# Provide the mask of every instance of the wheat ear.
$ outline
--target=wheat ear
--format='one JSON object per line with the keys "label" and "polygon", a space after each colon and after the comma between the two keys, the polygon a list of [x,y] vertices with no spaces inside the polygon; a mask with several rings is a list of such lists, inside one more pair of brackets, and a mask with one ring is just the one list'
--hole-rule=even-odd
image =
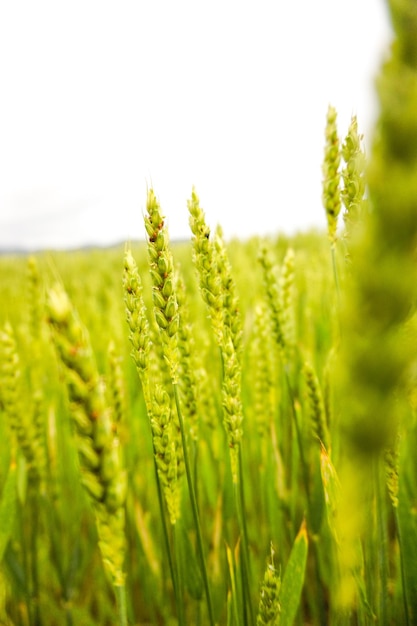
{"label": "wheat ear", "polygon": [[337,229],[338,217],[341,209],[340,188],[340,175],[339,168],[341,156],[340,149],[340,142],[337,130],[337,113],[334,107],[328,106],[325,135],[325,143],[324,158],[322,167],[323,175],[323,182],[322,201],[326,214],[328,226],[328,234],[333,247],[337,238]]}
{"label": "wheat ear", "polygon": [[73,422],[81,474],[81,479],[93,505],[99,538],[99,544],[104,564],[111,577],[115,587],[124,587],[125,517],[126,476],[123,463],[122,452],[117,433],[117,426],[112,422],[110,409],[106,401],[104,385],[99,375],[87,331],[82,324],[63,287],[59,284],[49,291],[48,306],[48,317],[58,355],[64,367],[70,412]]}

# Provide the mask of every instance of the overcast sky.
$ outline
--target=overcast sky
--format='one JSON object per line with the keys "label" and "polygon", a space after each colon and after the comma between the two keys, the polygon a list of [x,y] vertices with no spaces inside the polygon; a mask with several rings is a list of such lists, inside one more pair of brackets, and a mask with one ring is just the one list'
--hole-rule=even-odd
{"label": "overcast sky", "polygon": [[226,237],[285,232],[325,225],[321,201],[321,166],[326,109],[330,103],[338,110],[340,135],[345,136],[352,113],[357,114],[360,128],[370,138],[376,111],[373,79],[392,36],[384,0],[117,0],[26,1],[4,0],[0,4],[0,247],[61,247],[142,238],[147,186],[153,186],[167,217],[171,238],[189,237],[187,202],[194,184],[210,225],[222,224]]}

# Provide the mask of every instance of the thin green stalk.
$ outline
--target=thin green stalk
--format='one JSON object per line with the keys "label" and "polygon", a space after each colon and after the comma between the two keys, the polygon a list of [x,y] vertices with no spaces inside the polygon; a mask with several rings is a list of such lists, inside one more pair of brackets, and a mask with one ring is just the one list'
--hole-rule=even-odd
{"label": "thin green stalk", "polygon": [[410,613],[410,604],[408,596],[408,591],[406,579],[406,574],[404,560],[404,544],[398,512],[398,508],[397,505],[394,509],[394,516],[398,540],[399,544],[400,560],[402,591],[403,602],[404,606],[405,622],[404,626],[411,626],[409,617]]}
{"label": "thin green stalk", "polygon": [[388,566],[386,550],[387,541],[385,523],[385,513],[384,492],[382,488],[382,475],[380,459],[376,458],[374,464],[374,478],[376,494],[377,535],[378,549],[378,575],[377,579],[380,581],[379,598],[379,623],[383,626],[388,624],[387,603],[388,577]]}
{"label": "thin green stalk", "polygon": [[24,593],[24,600],[29,623],[29,626],[33,626],[32,613],[30,584],[28,560],[29,556],[29,552],[27,544],[27,540],[24,525],[23,512],[24,508],[22,502],[19,500],[19,524],[20,540],[22,552],[22,577],[24,585],[23,591]]}
{"label": "thin green stalk", "polygon": [[177,599],[178,621],[179,626],[185,626],[184,603],[183,604],[184,590],[184,584],[182,572],[182,562],[180,549],[179,542],[180,542],[178,524],[175,524],[173,528],[173,534],[175,558],[175,576],[176,578],[175,583]]}
{"label": "thin green stalk", "polygon": [[331,253],[334,281],[336,292],[337,309],[335,317],[335,322],[336,332],[338,336],[337,339],[341,336],[342,328],[340,316],[341,308],[341,292],[340,287],[339,274],[337,265],[336,244],[335,240],[331,245]]}
{"label": "thin green stalk", "polygon": [[42,624],[39,607],[39,587],[38,564],[38,554],[37,541],[39,529],[38,518],[37,494],[34,490],[34,485],[29,485],[29,489],[33,492],[29,494],[29,505],[31,521],[30,528],[30,537],[29,541],[30,549],[31,598],[31,602],[33,610],[33,622],[36,626],[40,626]]}
{"label": "thin green stalk", "polygon": [[201,570],[206,597],[210,626],[215,626],[214,614],[213,609],[208,578],[206,563],[204,554],[202,534],[195,491],[192,478],[192,471],[188,453],[184,423],[180,403],[178,384],[173,382],[173,387],[176,407],[179,421],[184,458],[184,462],[186,473],[188,487],[197,539],[197,548],[201,566]]}
{"label": "thin green stalk", "polygon": [[199,498],[198,487],[198,448],[195,441],[193,439],[191,444],[192,448],[193,467],[194,485],[195,490],[197,505],[198,503]]}
{"label": "thin green stalk", "polygon": [[51,562],[54,566],[56,575],[61,588],[62,598],[62,603],[65,609],[66,622],[67,626],[73,626],[72,610],[70,601],[72,593],[68,575],[68,571],[64,572],[62,557],[64,551],[61,548],[58,538],[62,538],[62,528],[57,529],[58,523],[57,511],[46,494],[42,494],[42,509],[44,513],[44,523],[46,523],[47,531],[50,543],[50,550]]}
{"label": "thin green stalk", "polygon": [[309,484],[307,464],[305,458],[300,428],[295,408],[295,400],[294,395],[286,366],[285,369],[285,375],[293,419],[296,431],[297,440],[299,451],[303,478],[306,494],[309,517],[311,520],[311,502]]}
{"label": "thin green stalk", "polygon": [[[250,624],[254,626],[254,612],[251,597],[251,583],[247,528],[246,522],[244,501],[243,474],[242,452],[241,445],[238,444],[236,468],[233,467],[233,459],[231,456],[233,485],[237,517],[242,549],[242,566],[241,570],[242,580],[242,586],[246,601],[243,607],[245,624],[248,624],[248,607]],[[222,373],[221,380],[222,387],[224,388],[225,374],[225,359],[226,353],[221,347],[220,349],[221,369]]]}
{"label": "thin green stalk", "polygon": [[[242,449],[243,448],[239,447],[239,500],[241,509],[242,523],[243,537],[245,541],[245,549],[248,556],[249,554],[249,548],[248,535],[247,528],[246,517],[244,513],[246,509],[245,506],[245,496],[243,480],[243,470]],[[248,564],[250,563],[249,558],[247,558]]]}
{"label": "thin green stalk", "polygon": [[[298,447],[299,451],[302,474],[305,489],[307,504],[307,519],[310,523],[313,518],[310,488],[309,481],[309,476],[307,463],[305,458],[301,432],[296,410],[295,405],[295,399],[287,368],[284,368],[288,391],[290,399],[292,414],[295,427]],[[316,578],[320,583],[321,590],[324,586],[319,567],[319,554],[317,544],[313,541],[311,545],[315,554],[315,568]],[[317,598],[318,609],[322,617],[324,617],[325,612],[322,594],[319,595],[321,596]]]}
{"label": "thin green stalk", "polygon": [[115,594],[117,603],[118,615],[118,626],[128,626],[127,611],[127,601],[126,588],[125,584],[121,585],[114,585]]}
{"label": "thin green stalk", "polygon": [[226,543],[226,554],[228,565],[230,580],[231,588],[228,592],[227,599],[227,626],[239,626],[239,617],[240,613],[238,604],[237,599],[237,587],[235,573],[235,562],[234,558],[233,553],[229,546]]}
{"label": "thin green stalk", "polygon": [[233,485],[234,489],[235,503],[237,515],[239,530],[241,538],[241,545],[242,565],[241,570],[243,594],[246,600],[243,607],[245,624],[250,624],[254,626],[254,613],[251,596],[250,572],[249,557],[247,530],[243,505],[243,491],[241,471],[241,448],[239,448],[239,481]]}
{"label": "thin green stalk", "polygon": [[155,458],[155,449],[154,452],[154,468],[156,480],[160,515],[162,523],[165,547],[167,555],[171,578],[174,590],[175,599],[178,610],[182,602],[181,596],[179,595],[177,578],[172,556],[168,532],[167,522],[166,517],[163,498],[162,490]]}
{"label": "thin green stalk", "polygon": [[69,626],[73,626],[74,622],[73,621],[71,608],[70,607],[66,607],[65,609],[66,621],[66,625]]}
{"label": "thin green stalk", "polygon": [[338,306],[339,311],[340,309],[340,303],[341,299],[340,290],[340,285],[338,273],[336,254],[336,245],[334,242],[331,247],[331,252],[333,272],[336,290]]}

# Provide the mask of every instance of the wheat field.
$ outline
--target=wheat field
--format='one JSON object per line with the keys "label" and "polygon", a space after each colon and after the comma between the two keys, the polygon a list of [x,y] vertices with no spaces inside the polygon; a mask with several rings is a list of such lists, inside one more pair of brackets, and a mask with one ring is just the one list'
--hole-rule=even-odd
{"label": "wheat field", "polygon": [[111,625],[344,626],[417,624],[416,414],[417,348],[417,17],[415,1],[393,0],[389,3],[396,38],[378,76],[379,114],[369,155],[354,116],[348,129],[338,128],[337,107],[324,112],[323,201],[328,231],[226,241],[219,225],[212,225],[194,188],[184,206],[190,222],[190,241],[172,242],[156,190],[148,190],[141,241],[112,248],[2,256],[0,262],[2,296],[0,303],[0,623],[9,626]]}

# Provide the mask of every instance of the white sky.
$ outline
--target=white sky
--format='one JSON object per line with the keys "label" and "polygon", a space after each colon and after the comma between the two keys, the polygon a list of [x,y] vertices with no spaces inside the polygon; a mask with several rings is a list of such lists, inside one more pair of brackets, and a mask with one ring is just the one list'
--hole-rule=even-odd
{"label": "white sky", "polygon": [[187,202],[194,184],[210,225],[222,224],[226,237],[293,231],[326,224],[321,203],[321,169],[326,111],[330,102],[338,110],[340,135],[345,136],[352,113],[357,114],[360,128],[369,139],[376,113],[373,79],[390,39],[390,28],[384,0],[66,0],[3,0],[0,4],[0,247],[59,247],[142,238],[147,186],[153,186],[167,217],[171,238],[189,237]]}

